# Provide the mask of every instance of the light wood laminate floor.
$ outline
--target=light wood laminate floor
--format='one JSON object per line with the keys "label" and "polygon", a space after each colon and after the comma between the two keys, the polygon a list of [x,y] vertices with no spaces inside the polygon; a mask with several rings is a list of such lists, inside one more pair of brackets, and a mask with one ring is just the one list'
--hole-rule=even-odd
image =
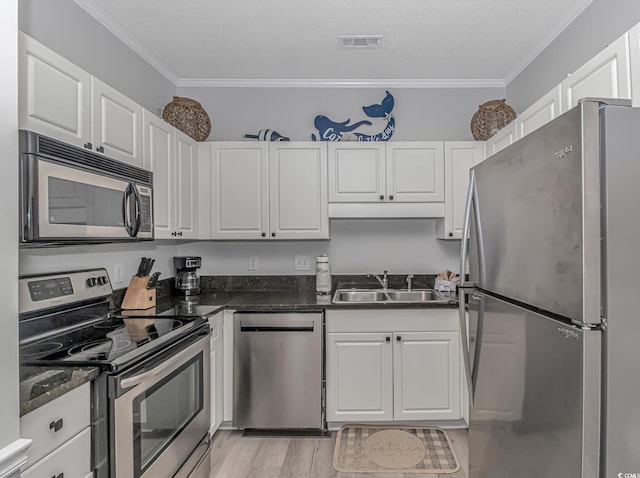
{"label": "light wood laminate floor", "polygon": [[468,448],[466,430],[446,430],[462,469],[453,474],[405,474],[339,473],[333,467],[333,457],[335,441],[335,433],[329,438],[303,438],[243,437],[242,432],[221,430],[215,434],[213,441],[211,478],[400,478],[467,478]]}

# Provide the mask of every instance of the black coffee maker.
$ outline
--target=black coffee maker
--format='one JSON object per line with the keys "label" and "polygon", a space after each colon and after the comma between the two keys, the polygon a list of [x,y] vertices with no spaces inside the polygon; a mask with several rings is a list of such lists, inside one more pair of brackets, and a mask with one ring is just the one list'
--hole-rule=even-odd
{"label": "black coffee maker", "polygon": [[174,287],[181,294],[188,296],[200,294],[201,290],[199,277],[195,271],[201,267],[201,257],[189,256],[184,256],[180,257],[173,257],[174,265],[176,272]]}

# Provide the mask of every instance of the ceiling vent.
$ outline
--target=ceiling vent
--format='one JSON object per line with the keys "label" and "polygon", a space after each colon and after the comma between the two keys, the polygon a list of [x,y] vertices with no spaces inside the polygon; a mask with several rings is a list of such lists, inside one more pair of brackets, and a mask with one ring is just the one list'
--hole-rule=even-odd
{"label": "ceiling vent", "polygon": [[366,36],[339,36],[340,47],[346,49],[376,48],[380,48],[382,44],[382,35],[370,35]]}

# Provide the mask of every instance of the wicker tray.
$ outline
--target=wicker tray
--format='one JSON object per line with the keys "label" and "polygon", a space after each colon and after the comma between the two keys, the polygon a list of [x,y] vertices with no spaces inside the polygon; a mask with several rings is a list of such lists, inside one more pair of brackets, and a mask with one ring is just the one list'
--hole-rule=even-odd
{"label": "wicker tray", "polygon": [[471,121],[471,130],[475,140],[484,141],[488,139],[516,118],[516,113],[510,106],[506,104],[505,99],[498,99],[489,101],[479,106],[478,110],[474,115]]}
{"label": "wicker tray", "polygon": [[210,119],[207,113],[202,107],[200,103],[190,98],[174,96],[172,101],[165,106],[163,110],[162,116],[164,120],[197,141],[203,141],[209,136],[211,129],[211,124]]}

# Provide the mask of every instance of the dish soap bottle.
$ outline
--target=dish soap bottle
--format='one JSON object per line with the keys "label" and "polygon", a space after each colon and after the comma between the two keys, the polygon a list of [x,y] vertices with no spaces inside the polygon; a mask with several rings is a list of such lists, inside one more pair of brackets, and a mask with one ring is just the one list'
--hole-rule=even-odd
{"label": "dish soap bottle", "polygon": [[329,260],[326,254],[316,257],[316,294],[330,294],[332,288],[331,281],[331,277],[329,265]]}

